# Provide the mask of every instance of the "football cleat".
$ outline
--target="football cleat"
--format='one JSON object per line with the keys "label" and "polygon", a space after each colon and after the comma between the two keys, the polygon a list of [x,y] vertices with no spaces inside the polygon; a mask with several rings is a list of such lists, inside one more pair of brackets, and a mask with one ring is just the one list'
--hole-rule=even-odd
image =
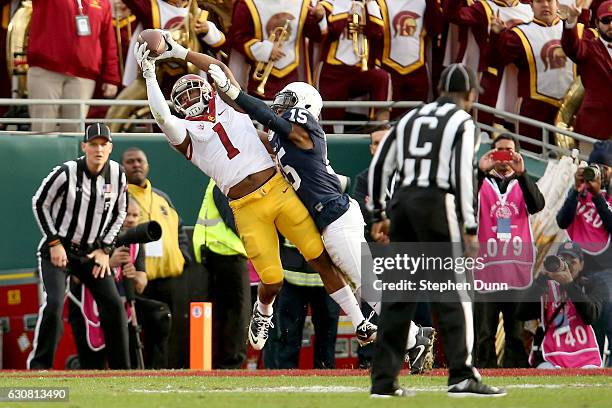
{"label": "football cleat", "polygon": [[456,384],[450,385],[448,388],[448,395],[454,397],[500,397],[506,395],[506,391],[500,388],[487,385],[470,377]]}
{"label": "football cleat", "polygon": [[249,326],[248,335],[251,346],[256,350],[262,350],[269,336],[269,329],[274,327],[272,320],[272,315],[266,316],[259,312],[258,307],[258,302],[255,302],[252,317]]}
{"label": "football cleat", "polygon": [[405,361],[410,364],[410,370],[411,374],[421,374],[432,369],[434,359],[433,352],[433,346],[435,341],[436,331],[433,327],[420,327],[416,337],[416,343],[414,347],[406,352]]}
{"label": "football cleat", "polygon": [[372,312],[369,317],[365,319],[360,323],[356,329],[356,334],[357,340],[361,346],[369,344],[375,341],[376,338],[377,326],[369,321],[374,316],[375,312]]}
{"label": "football cleat", "polygon": [[384,394],[374,393],[370,394],[370,398],[382,398],[403,397],[411,397],[417,395],[414,391],[401,387],[389,394]]}

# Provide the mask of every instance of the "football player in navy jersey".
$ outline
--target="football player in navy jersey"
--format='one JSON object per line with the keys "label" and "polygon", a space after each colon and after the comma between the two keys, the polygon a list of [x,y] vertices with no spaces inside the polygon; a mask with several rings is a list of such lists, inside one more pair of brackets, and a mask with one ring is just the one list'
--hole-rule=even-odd
{"label": "football player in navy jersey", "polygon": [[[318,91],[309,84],[301,82],[290,83],[277,94],[270,108],[262,101],[243,92],[230,82],[223,71],[215,65],[211,65],[208,73],[214,80],[218,88],[237,103],[245,112],[270,130],[268,140],[285,176],[309,211],[321,233],[325,247],[335,265],[352,281],[357,293],[359,293],[361,284],[361,262],[362,250],[369,251],[364,256],[371,256],[364,237],[363,232],[364,220],[357,202],[342,191],[338,176],[330,165],[327,156],[326,136],[318,121],[322,106],[322,99]],[[428,355],[433,344],[434,330],[429,328],[420,328],[412,323],[407,348],[412,350],[418,343],[425,345],[428,353],[417,353]],[[378,315],[381,306],[376,302],[369,303]],[[422,365],[422,361],[416,362],[411,361],[412,365]],[[365,322],[370,325],[371,314]],[[357,330],[358,340],[362,325]]]}

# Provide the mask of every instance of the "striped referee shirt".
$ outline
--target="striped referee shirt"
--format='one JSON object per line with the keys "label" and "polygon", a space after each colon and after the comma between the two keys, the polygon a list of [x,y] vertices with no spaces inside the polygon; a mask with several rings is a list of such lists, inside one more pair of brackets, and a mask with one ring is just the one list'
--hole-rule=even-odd
{"label": "striped referee shirt", "polygon": [[370,166],[368,179],[370,199],[368,203],[369,210],[376,216],[385,210],[389,179],[394,171],[398,171],[399,177],[396,186],[412,186],[426,188],[437,188],[455,195],[458,214],[467,230],[474,233],[477,226],[475,215],[474,184],[475,176],[474,167],[475,153],[480,143],[475,134],[475,125],[470,115],[447,98],[442,97],[435,101],[414,109],[401,118],[397,124],[382,141]]}
{"label": "striped referee shirt", "polygon": [[98,175],[92,176],[87,168],[84,156],[75,160],[69,161],[54,168],[44,180],[32,199],[34,216],[44,236],[39,249],[44,243],[60,239],[64,242],[71,242],[84,247],[95,245],[101,246],[111,246],[126,217],[127,195],[127,185],[125,173],[117,162],[109,160]]}

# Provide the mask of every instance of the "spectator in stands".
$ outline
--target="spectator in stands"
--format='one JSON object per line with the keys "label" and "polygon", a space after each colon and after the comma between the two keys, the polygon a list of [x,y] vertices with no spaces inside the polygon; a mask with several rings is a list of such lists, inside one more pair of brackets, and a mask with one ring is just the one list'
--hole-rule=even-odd
{"label": "spectator in stands", "polygon": [[[9,22],[12,17],[14,10],[14,5],[15,1],[11,0],[0,0],[0,12],[2,16],[2,22],[0,26],[0,55],[4,56],[7,55],[7,33]],[[7,58],[0,58],[0,98],[12,98],[12,88],[7,65]],[[0,116],[6,112],[8,108],[7,106],[0,106]]]}
{"label": "spectator in stands", "polygon": [[[97,79],[101,77],[103,95],[110,98],[116,95],[119,78],[116,41],[111,21],[112,15],[109,1],[95,0],[48,0],[46,1],[34,1],[29,35],[28,52],[28,94],[30,99],[88,99],[92,97]],[[47,119],[62,118],[80,118],[80,105],[30,105],[30,117]],[[32,123],[32,130],[40,132],[55,131],[56,124],[52,122],[46,123]],[[79,124],[65,124],[60,124],[60,131],[75,132],[79,130]]]}
{"label": "spectator in stands", "polygon": [[283,286],[276,301],[274,329],[264,349],[265,367],[271,369],[288,369],[299,368],[299,360],[306,317],[310,308],[315,337],[314,346],[314,369],[335,369],[335,348],[340,308],[332,298],[326,292],[320,277],[308,264],[294,245],[287,240],[281,237],[280,255],[284,271],[284,279]]}
{"label": "spectator in stands", "polygon": [[597,29],[585,29],[580,37],[577,23],[581,10],[577,5],[564,6],[567,17],[565,21],[561,42],[564,52],[576,65],[585,90],[584,98],[576,115],[574,130],[579,133],[602,140],[608,140],[612,138],[612,127],[609,120],[612,116],[612,106],[610,102],[612,98],[612,0],[604,1],[598,8],[595,21]]}
{"label": "spectator in stands", "polygon": [[[377,58],[381,61],[381,65],[391,76],[393,101],[420,101],[425,102],[429,100],[431,85],[428,71],[432,69],[431,61],[426,58],[427,44],[431,41],[435,42],[442,31],[444,22],[438,0],[427,0],[423,2],[377,0],[381,10],[384,32],[382,44],[372,44],[372,52],[378,50]],[[391,112],[391,118],[398,118],[406,112],[407,108],[394,108]]]}
{"label": "spectator in stands", "polygon": [[118,42],[118,46],[120,49],[120,73],[122,77],[125,69],[125,65],[131,41],[131,39],[136,31],[139,23],[140,22],[122,0],[113,0],[113,29]]}
{"label": "spectator in stands", "polygon": [[166,303],[170,308],[173,318],[169,346],[168,364],[172,368],[187,367],[187,351],[186,347],[188,327],[188,301],[185,294],[187,289],[183,287],[184,282],[181,278],[185,263],[191,262],[189,251],[190,244],[181,219],[167,194],[153,187],[148,179],[149,167],[147,157],[141,149],[132,146],[122,153],[122,165],[124,166],[128,183],[128,190],[140,207],[140,222],[153,221],[158,221],[162,229],[162,236],[160,240],[145,245],[146,255],[146,269],[148,280],[148,284],[143,294],[145,297]]}
{"label": "spectator in stands", "polygon": [[[606,290],[596,278],[586,278],[582,275],[584,263],[581,247],[577,243],[569,241],[560,245],[557,251],[557,261],[549,263],[545,260],[543,270],[534,283],[523,295],[523,301],[517,309],[517,317],[524,321],[540,318],[541,324],[536,333],[529,360],[532,367],[543,368],[601,368],[601,358],[592,326],[601,313],[602,303],[607,297]],[[533,302],[540,297],[540,303]]]}
{"label": "spectator in stands", "polygon": [[[499,88],[502,79],[503,67],[499,69],[493,68],[493,62],[489,58],[489,35],[493,23],[499,26],[509,29],[519,24],[525,24],[531,22],[533,18],[533,12],[530,5],[522,3],[517,0],[484,0],[467,4],[462,0],[447,0],[444,10],[447,18],[450,22],[468,29],[475,39],[479,50],[477,71],[481,73],[480,84],[483,90],[479,97],[478,102],[492,107],[496,106]],[[493,126],[494,116],[489,113],[478,111],[478,121]]]}
{"label": "spectator in stands", "polygon": [[[120,77],[123,77],[128,52],[131,38],[136,30],[139,22],[122,0],[112,0],[113,16],[112,22],[113,28],[113,32],[117,41],[118,57],[119,71]],[[104,118],[110,106],[93,106],[89,109],[88,118]],[[102,84],[98,81],[93,96],[94,100],[103,98]],[[121,83],[118,88],[120,92],[123,88],[123,86]]]}
{"label": "spectator in stands", "polygon": [[[491,21],[491,38],[489,60],[495,63],[493,67],[500,70],[509,64],[514,64],[518,69],[518,73],[514,74],[508,69],[504,69],[507,87],[500,89],[499,97],[506,111],[514,111],[522,116],[548,123],[553,124],[563,97],[574,79],[574,64],[566,58],[560,43],[562,30],[562,22],[557,16],[558,0],[533,0],[532,5],[534,17],[532,22],[507,29],[498,18]],[[533,126],[517,123],[516,133],[542,141],[542,129]],[[542,151],[540,146],[524,143],[523,148],[537,152]],[[512,94],[518,94],[518,99],[512,98]]]}
{"label": "spectator in stands", "polygon": [[252,308],[250,300],[250,285],[247,264],[246,252],[237,232],[233,215],[227,198],[211,179],[206,190],[193,235],[193,244],[196,261],[203,264],[209,273],[210,297],[213,304],[213,344],[212,349],[213,369],[240,369],[246,358],[247,348],[247,330]]}
{"label": "spectator in stands", "polygon": [[[321,61],[318,73],[317,87],[324,101],[341,101],[366,96],[369,100],[378,101],[386,101],[391,100],[391,82],[390,75],[385,71],[374,65],[374,50],[370,49],[368,54],[362,59],[354,50],[353,35],[361,33],[362,37],[375,44],[383,39],[384,27],[380,8],[375,0],[366,0],[365,5],[365,17],[362,25],[356,27],[353,22],[351,6],[361,2],[356,2],[333,0],[326,0],[319,3],[325,8],[328,28],[328,33],[322,45]],[[322,120],[343,120],[345,116],[345,108],[328,108],[323,110]],[[376,120],[389,120],[389,109],[376,109]],[[335,131],[340,132],[343,128],[337,127]],[[358,45],[363,41],[357,40]]]}
{"label": "spectator in stands", "polygon": [[[575,175],[575,182],[557,216],[557,223],[561,229],[566,229],[570,239],[580,244],[585,254],[585,272],[592,273],[608,268],[612,265],[612,249],[611,245],[612,223],[612,195],[608,193],[612,176],[612,141],[596,142],[589,157],[589,169],[583,167],[578,169]],[[598,173],[589,175],[585,173]],[[592,171],[596,167],[598,171]]]}
{"label": "spectator in stands", "polygon": [[[324,24],[325,11],[321,5],[312,6],[310,0],[288,0],[281,2],[256,2],[240,0],[235,3],[232,21],[231,37],[233,52],[237,52],[243,55],[249,66],[248,73],[234,72],[237,77],[247,78],[247,85],[248,93],[264,99],[273,99],[275,95],[289,83],[297,81],[312,82],[305,45],[305,38],[319,42],[322,34],[320,23]],[[269,61],[273,61],[274,65],[262,93],[256,89],[261,86],[262,81],[253,78],[257,65],[266,66]],[[271,41],[270,37],[276,30],[280,31],[288,21],[287,37],[282,43],[278,43],[278,31],[275,35],[276,41]],[[261,68],[259,74],[264,73]]]}
{"label": "spectator in stands", "polygon": [[[497,360],[495,343],[500,311],[503,315],[505,340],[502,366],[508,368],[527,367],[527,359],[522,340],[523,324],[515,316],[517,304],[508,300],[518,300],[519,291],[529,287],[532,280],[532,270],[535,260],[529,216],[542,210],[545,205],[544,197],[538,187],[527,174],[518,142],[514,137],[508,134],[500,134],[492,143],[490,151],[483,155],[479,162],[478,176],[479,188],[478,235],[485,268],[474,271],[475,278],[485,282],[507,283],[510,291],[478,293],[474,307],[474,325],[476,329],[475,358],[475,366],[479,368],[497,368]],[[515,250],[504,253],[501,248],[509,242],[522,242],[519,254]],[[508,153],[508,159],[496,158],[499,153]]]}
{"label": "spectator in stands", "polygon": [[[224,44],[226,40],[224,34],[215,23],[207,11],[199,9],[196,1],[178,0],[122,0],[136,17],[139,23],[131,39],[125,66],[125,73],[122,79],[124,86],[129,86],[138,77],[138,67],[134,55],[134,49],[138,35],[144,29],[161,29],[173,31],[183,39],[186,35],[184,20],[186,16],[196,21],[190,21],[193,25],[192,31],[197,35],[197,44],[190,44],[189,48],[194,50],[215,51]],[[163,89],[173,84],[175,79],[185,74],[187,69],[186,64],[175,60],[158,63],[162,73],[169,77],[163,84]],[[143,86],[141,99],[146,99],[146,91]],[[200,21],[201,16],[208,20]]]}

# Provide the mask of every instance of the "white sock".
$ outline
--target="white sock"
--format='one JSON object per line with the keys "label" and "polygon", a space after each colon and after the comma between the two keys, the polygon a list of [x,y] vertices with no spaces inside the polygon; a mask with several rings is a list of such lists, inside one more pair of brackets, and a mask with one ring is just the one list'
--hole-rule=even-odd
{"label": "white sock", "polygon": [[273,301],[269,304],[264,304],[258,297],[258,301],[257,308],[260,313],[266,316],[272,316],[273,314]]}
{"label": "white sock", "polygon": [[332,298],[351,319],[352,323],[355,328],[365,319],[360,309],[359,304],[356,299],[350,287],[347,285],[333,293],[329,294]]}
{"label": "white sock", "polygon": [[410,325],[406,349],[409,350],[416,346],[416,337],[418,333],[419,329],[419,327],[412,321],[411,320]]}

